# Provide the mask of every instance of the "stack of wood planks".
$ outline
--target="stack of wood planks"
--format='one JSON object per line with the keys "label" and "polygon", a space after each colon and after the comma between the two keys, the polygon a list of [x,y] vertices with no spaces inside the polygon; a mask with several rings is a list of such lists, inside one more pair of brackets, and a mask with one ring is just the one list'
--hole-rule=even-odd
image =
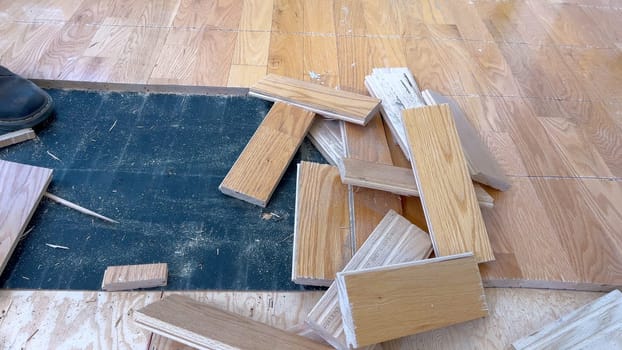
{"label": "stack of wood planks", "polygon": [[318,338],[338,349],[371,348],[382,342],[487,316],[488,311],[478,264],[495,260],[480,208],[494,208],[494,201],[481,184],[500,190],[509,189],[509,183],[492,156],[455,103],[433,92],[421,93],[411,73],[406,68],[374,69],[365,82],[373,97],[332,89],[316,84],[274,75],[267,76],[250,89],[249,94],[276,102],[218,188],[225,194],[265,207],[302,140],[307,134],[330,164],[320,164],[302,161],[298,166],[292,262],[292,281],[303,285],[326,286],[327,290],[307,316],[304,325],[286,332],[255,323],[241,316],[231,315],[211,306],[172,296],[136,312],[136,321],[148,329],[186,344],[203,348],[251,347],[237,336],[243,329],[253,335],[253,347],[323,348]]}

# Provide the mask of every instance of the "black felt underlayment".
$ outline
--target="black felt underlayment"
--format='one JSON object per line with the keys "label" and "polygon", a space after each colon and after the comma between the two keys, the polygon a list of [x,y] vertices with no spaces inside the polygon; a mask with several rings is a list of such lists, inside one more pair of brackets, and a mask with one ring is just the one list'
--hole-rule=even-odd
{"label": "black felt underlayment", "polygon": [[[38,131],[38,139],[0,150],[0,159],[55,169],[49,192],[119,221],[112,224],[87,216],[43,198],[27,228],[32,229],[18,244],[0,280],[1,288],[99,290],[106,266],[163,262],[168,263],[169,274],[167,290],[220,289],[225,290],[299,290],[304,288],[290,281],[294,221],[296,164],[303,160],[325,163],[324,159],[306,139],[303,143],[265,209],[224,195],[218,190],[218,186],[272,105],[268,102],[245,96],[214,96],[49,89],[56,104],[56,114],[48,125]],[[51,248],[45,244],[60,245],[70,249]]]}

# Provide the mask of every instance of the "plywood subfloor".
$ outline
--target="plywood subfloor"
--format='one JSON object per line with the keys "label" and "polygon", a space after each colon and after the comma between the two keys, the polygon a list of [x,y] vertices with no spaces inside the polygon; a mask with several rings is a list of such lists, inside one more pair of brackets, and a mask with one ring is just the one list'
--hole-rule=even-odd
{"label": "plywood subfloor", "polygon": [[[66,348],[170,350],[182,348],[177,344],[165,341],[142,330],[132,320],[133,311],[173,293],[184,295],[202,302],[215,304],[224,309],[282,329],[299,324],[321,296],[321,292],[241,292],[227,291],[145,292],[29,291],[1,290],[0,295],[0,310],[2,314],[0,321],[0,347],[9,349],[16,348]],[[393,350],[428,349],[459,349],[463,348],[494,349],[508,348],[513,341],[530,334],[562,316],[600,297],[603,293],[520,289],[485,289],[490,312],[490,317],[384,343],[383,349]]]}
{"label": "plywood subfloor", "polygon": [[325,0],[312,4],[296,0],[238,0],[198,2],[189,0],[124,2],[108,6],[105,0],[30,0],[18,2],[0,2],[0,63],[30,78],[94,81],[248,87],[269,72],[365,94],[364,77],[375,67],[408,66],[422,89],[432,89],[455,98],[503,167],[513,186],[508,193],[494,193],[495,209],[483,212],[497,262],[487,264],[481,274],[488,285],[523,285],[602,289],[622,285],[622,236],[618,233],[622,216],[622,68],[622,3],[618,0],[585,0],[431,1]]}

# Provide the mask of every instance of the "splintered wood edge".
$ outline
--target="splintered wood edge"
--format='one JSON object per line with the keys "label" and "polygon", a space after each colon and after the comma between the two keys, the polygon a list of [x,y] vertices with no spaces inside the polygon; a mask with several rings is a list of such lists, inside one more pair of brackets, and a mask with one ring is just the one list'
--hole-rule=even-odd
{"label": "splintered wood edge", "polygon": [[543,336],[547,336],[554,337],[555,333],[551,334],[549,333],[557,328],[571,325],[572,323],[581,322],[577,320],[572,320],[582,313],[594,313],[600,310],[604,307],[609,307],[622,304],[622,293],[618,290],[614,290],[609,293],[601,297],[596,299],[589,303],[562,316],[554,321],[547,324],[543,327],[527,336],[520,339],[512,343],[512,348],[517,350],[530,348],[535,343],[544,340]]}
{"label": "splintered wood edge", "polygon": [[337,274],[335,282],[337,283],[338,300],[342,318],[342,327],[348,344],[355,348],[359,348],[358,344],[355,329],[354,321],[352,315],[351,306],[348,295],[347,290],[347,286],[345,282],[345,277],[342,272]]}
{"label": "splintered wood edge", "polygon": [[288,99],[280,98],[268,95],[258,91],[253,91],[252,88],[249,91],[249,96],[257,97],[263,99],[270,101],[277,102],[281,102],[285,103],[314,112],[323,116],[327,117],[341,120],[359,125],[365,126],[373,117],[377,113],[380,106],[379,102],[370,112],[367,116],[363,118],[355,116],[343,114],[340,114],[329,111],[324,110],[307,104],[301,103]]}
{"label": "splintered wood edge", "polygon": [[291,280],[295,283],[300,284],[295,280],[297,280],[296,271],[296,263],[298,256],[297,252],[298,242],[296,232],[298,232],[299,208],[300,182],[301,163],[297,163],[296,179],[295,198],[294,221],[294,230],[292,254]]}
{"label": "splintered wood edge", "polygon": [[608,284],[573,281],[562,281],[540,280],[518,279],[506,279],[492,277],[494,278],[482,278],[483,285],[487,288],[517,288],[540,289],[566,290],[592,292],[610,292],[616,289],[622,289],[622,282],[619,284]]}
{"label": "splintered wood edge", "polygon": [[[391,119],[388,115],[381,102],[379,110],[384,121],[386,126],[387,124],[394,138],[407,160],[410,160],[410,155],[408,150],[408,146],[399,134],[397,127],[403,128],[403,123],[400,123],[400,125],[396,125]],[[372,75],[365,76],[364,84],[368,91],[374,98],[378,98],[376,93],[374,93],[373,88],[369,81],[374,79]]]}
{"label": "splintered wood edge", "polygon": [[[265,208],[267,205],[267,200],[258,199],[241,192],[236,191],[226,187],[221,183],[218,188],[222,193],[231,197],[259,206]],[[270,192],[270,198],[274,190],[274,189]]]}

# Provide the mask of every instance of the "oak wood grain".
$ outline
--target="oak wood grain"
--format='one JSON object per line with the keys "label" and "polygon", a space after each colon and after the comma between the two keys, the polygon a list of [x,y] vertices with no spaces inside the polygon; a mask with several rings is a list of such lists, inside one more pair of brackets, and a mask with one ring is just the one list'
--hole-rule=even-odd
{"label": "oak wood grain", "polygon": [[353,254],[349,226],[349,208],[347,192],[347,187],[341,183],[338,169],[332,166],[303,161],[298,166],[296,189],[296,201],[294,227],[294,236],[292,266],[292,281],[299,284],[310,285],[329,286],[334,279],[337,272],[342,270],[343,266],[349,261]]}
{"label": "oak wood grain", "polygon": [[361,125],[367,124],[377,111],[380,104],[379,100],[366,96],[348,92],[333,89],[317,84],[311,83],[273,74],[270,74],[250,88],[249,95],[258,97],[273,101],[280,101],[290,103],[328,117],[336,118]]}
{"label": "oak wood grain", "polygon": [[472,253],[463,254],[351,271],[338,272],[336,282],[339,294],[339,300],[347,342],[354,348],[444,327],[487,316],[488,312],[483,288],[476,261]]}
{"label": "oak wood grain", "polygon": [[273,106],[232,167],[219,186],[221,192],[250,203],[265,207],[290,162],[305,136],[314,119],[314,113],[286,104],[277,102]]}
{"label": "oak wood grain", "polygon": [[404,110],[403,120],[411,153],[411,159],[419,192],[425,211],[428,227],[437,257],[473,251],[478,262],[482,262],[494,260],[494,256],[482,216],[470,178],[454,122],[447,105],[441,105]]}

